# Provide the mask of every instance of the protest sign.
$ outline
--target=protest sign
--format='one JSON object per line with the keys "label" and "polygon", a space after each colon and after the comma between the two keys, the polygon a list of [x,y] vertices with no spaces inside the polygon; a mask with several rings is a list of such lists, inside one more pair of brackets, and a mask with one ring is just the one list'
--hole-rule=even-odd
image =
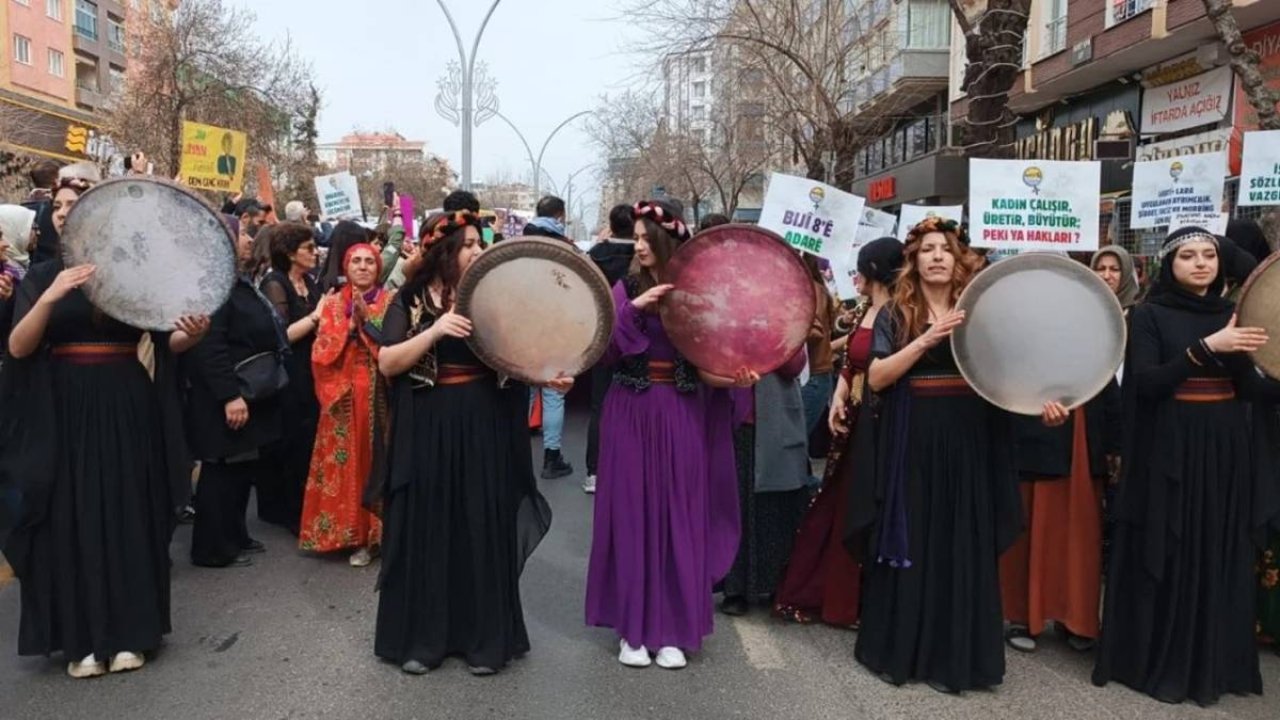
{"label": "protest sign", "polygon": [[1100,168],[1099,162],[1082,162],[1031,160],[989,160],[975,159],[970,161],[970,238],[974,247],[1022,251],[1087,251],[1099,248]]}
{"label": "protest sign", "polygon": [[364,216],[360,199],[357,179],[349,171],[315,178],[315,184],[321,215],[327,219],[351,219]]}
{"label": "protest sign", "polygon": [[1280,205],[1280,130],[1245,133],[1238,202],[1238,206]]}
{"label": "protest sign", "polygon": [[1224,176],[1226,168],[1226,153],[1214,153],[1187,155],[1161,160],[1138,162],[1134,164],[1133,187],[1130,227],[1136,229],[1167,227],[1175,216],[1186,214],[1216,213],[1221,211],[1224,189]]}
{"label": "protest sign", "polygon": [[898,226],[898,239],[905,242],[908,234],[915,226],[927,219],[935,217],[960,223],[963,217],[963,206],[926,206],[907,204],[903,204],[900,211]]}
{"label": "protest sign", "polygon": [[781,235],[791,247],[837,262],[845,262],[857,238],[865,203],[864,199],[820,182],[805,178],[772,173],[758,225]]}
{"label": "protest sign", "polygon": [[1184,227],[1198,227],[1217,235],[1224,235],[1230,217],[1228,213],[1214,212],[1210,213],[1191,213],[1175,215],[1171,220],[1168,231],[1171,233]]}
{"label": "protest sign", "polygon": [[411,240],[416,238],[415,229],[415,201],[412,195],[399,195],[402,220],[405,230],[406,238]]}
{"label": "protest sign", "polygon": [[1230,67],[1225,65],[1178,82],[1145,89],[1142,94],[1143,117],[1141,131],[1143,135],[1155,135],[1176,132],[1221,121],[1226,117],[1230,104],[1234,74]]}
{"label": "protest sign", "polygon": [[184,121],[182,128],[182,150],[180,164],[180,178],[183,183],[193,188],[231,193],[241,192],[244,180],[247,137],[243,132],[188,121]]}

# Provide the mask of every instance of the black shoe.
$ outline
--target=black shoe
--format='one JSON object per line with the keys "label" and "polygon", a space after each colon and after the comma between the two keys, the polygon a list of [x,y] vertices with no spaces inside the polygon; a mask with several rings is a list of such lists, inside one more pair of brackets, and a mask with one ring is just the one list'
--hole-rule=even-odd
{"label": "black shoe", "polygon": [[213,568],[239,568],[248,567],[253,565],[253,561],[251,557],[245,554],[241,554],[231,561],[223,564],[217,564],[194,561],[193,559],[192,564],[198,567]]}
{"label": "black shoe", "polygon": [[490,676],[496,674],[496,670],[488,667],[480,666],[472,666],[468,668],[471,675],[479,677],[484,676]]}
{"label": "black shoe", "polygon": [[927,685],[932,689],[942,694],[951,695],[958,695],[959,691],[948,686],[938,681],[932,680],[928,680]]}
{"label": "black shoe", "polygon": [[258,554],[266,552],[266,546],[260,541],[251,539],[249,543],[242,548],[242,552],[245,554]]}
{"label": "black shoe", "polygon": [[540,478],[547,480],[562,478],[572,475],[574,471],[573,467],[565,461],[559,450],[549,450],[545,452],[544,465]]}
{"label": "black shoe", "polygon": [[720,610],[723,614],[736,617],[746,615],[749,610],[749,605],[745,596],[726,596],[721,604]]}

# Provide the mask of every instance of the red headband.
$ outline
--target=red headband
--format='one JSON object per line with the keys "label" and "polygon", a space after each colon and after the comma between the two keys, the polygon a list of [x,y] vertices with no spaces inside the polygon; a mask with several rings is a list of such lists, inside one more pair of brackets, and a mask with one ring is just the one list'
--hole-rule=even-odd
{"label": "red headband", "polygon": [[679,244],[691,239],[691,234],[682,219],[665,211],[661,205],[648,201],[640,201],[633,207],[636,218],[647,218],[656,223],[674,237]]}
{"label": "red headband", "polygon": [[437,220],[423,240],[423,246],[428,247],[458,230],[468,226],[472,226],[481,229],[479,217],[467,210],[462,210],[447,214]]}

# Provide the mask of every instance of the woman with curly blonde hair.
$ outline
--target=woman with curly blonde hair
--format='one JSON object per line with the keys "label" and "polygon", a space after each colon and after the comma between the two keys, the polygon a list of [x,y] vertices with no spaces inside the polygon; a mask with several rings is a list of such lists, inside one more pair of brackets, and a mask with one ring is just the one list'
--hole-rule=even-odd
{"label": "woman with curly blonde hair", "polygon": [[966,318],[955,306],[978,264],[961,229],[954,223],[930,218],[909,233],[892,302],[875,318],[867,386],[881,397],[875,444],[866,472],[875,478],[878,507],[868,514],[862,625],[856,648],[857,659],[892,685],[922,680],[938,691],[951,693],[1001,684],[1005,670],[998,563],[1000,552],[1011,544],[1020,529],[1021,519],[1007,415],[980,398],[958,372],[950,347],[951,334]]}

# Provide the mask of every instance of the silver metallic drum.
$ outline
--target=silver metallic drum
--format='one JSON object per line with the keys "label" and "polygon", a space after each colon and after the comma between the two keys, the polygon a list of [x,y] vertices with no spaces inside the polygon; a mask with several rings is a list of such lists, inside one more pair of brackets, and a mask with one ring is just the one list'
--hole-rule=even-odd
{"label": "silver metallic drum", "polygon": [[217,212],[187,188],[159,179],[129,177],[110,180],[96,185],[80,196],[68,215],[60,240],[66,267],[92,264],[98,268],[93,278],[81,288],[92,303],[110,317],[142,330],[170,331],[182,315],[211,315],[227,301],[237,274],[235,239]]}
{"label": "silver metallic drum", "polygon": [[1242,327],[1259,327],[1266,330],[1271,340],[1260,349],[1250,354],[1254,363],[1272,378],[1280,379],[1280,254],[1272,254],[1257,267],[1244,286],[1238,306],[1238,325]]}
{"label": "silver metallic drum", "polygon": [[957,307],[966,312],[965,322],[953,332],[953,353],[961,373],[978,394],[995,405],[1013,413],[1039,416],[1046,402],[1056,401],[1072,409],[1090,400],[1106,387],[1123,361],[1127,337],[1123,311],[1112,290],[1085,265],[1055,254],[1029,253],[999,261],[978,274],[962,294]]}

